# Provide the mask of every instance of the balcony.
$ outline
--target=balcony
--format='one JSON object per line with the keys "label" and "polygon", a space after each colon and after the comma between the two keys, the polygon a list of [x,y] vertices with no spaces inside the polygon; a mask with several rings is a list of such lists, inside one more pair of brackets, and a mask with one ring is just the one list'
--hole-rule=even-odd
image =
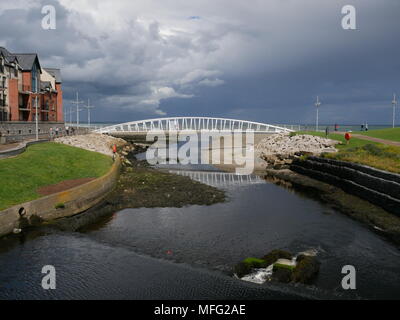
{"label": "balcony", "polygon": [[31,93],[31,89],[32,89],[30,85],[21,85],[20,88],[22,93],[30,94]]}

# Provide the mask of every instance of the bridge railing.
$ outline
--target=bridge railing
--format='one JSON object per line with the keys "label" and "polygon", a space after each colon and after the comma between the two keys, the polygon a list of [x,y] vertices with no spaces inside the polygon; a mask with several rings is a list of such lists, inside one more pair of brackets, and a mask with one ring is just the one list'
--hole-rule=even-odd
{"label": "bridge railing", "polygon": [[131,122],[110,126],[96,130],[96,132],[102,133],[121,132],[133,132],[164,131],[174,130],[179,131],[207,131],[224,132],[243,131],[251,130],[255,132],[268,133],[291,132],[299,129],[299,126],[282,126],[261,123],[243,120],[228,119],[220,118],[196,117],[177,117],[173,118],[164,118],[144,120]]}

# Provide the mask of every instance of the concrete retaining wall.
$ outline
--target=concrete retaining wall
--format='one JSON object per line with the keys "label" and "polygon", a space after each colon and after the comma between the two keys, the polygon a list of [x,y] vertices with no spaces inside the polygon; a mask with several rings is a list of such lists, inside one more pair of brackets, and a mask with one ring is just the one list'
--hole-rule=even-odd
{"label": "concrete retaining wall", "polygon": [[[74,188],[15,206],[0,212],[0,237],[13,232],[14,228],[20,228],[21,218],[20,212],[26,212],[22,219],[26,221],[32,220],[32,218],[38,217],[44,221],[48,221],[63,217],[70,216],[83,212],[101,201],[114,187],[118,178],[120,165],[120,161],[118,157],[109,172],[105,175],[95,180]],[[56,209],[56,204],[63,204],[65,208]]]}
{"label": "concrete retaining wall", "polygon": [[400,175],[376,169],[366,166],[358,164],[329,159],[314,157],[310,157],[306,160],[295,160],[291,166],[291,170],[299,173],[336,186],[349,193],[357,196],[383,208],[389,212],[393,213],[400,216]]}
{"label": "concrete retaining wall", "polygon": [[25,151],[28,146],[39,143],[48,142],[51,140],[41,140],[37,141],[21,142],[17,147],[4,151],[0,151],[0,159],[4,159],[6,158],[15,156]]}

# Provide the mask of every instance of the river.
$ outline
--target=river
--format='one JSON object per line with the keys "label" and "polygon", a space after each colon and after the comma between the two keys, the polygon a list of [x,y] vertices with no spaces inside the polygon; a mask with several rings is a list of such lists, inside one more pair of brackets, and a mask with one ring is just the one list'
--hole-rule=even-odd
{"label": "river", "polygon": [[[34,232],[21,239],[9,242],[0,246],[0,299],[273,299],[314,298],[343,299],[400,299],[400,252],[397,248],[361,224],[351,219],[312,196],[290,186],[281,186],[259,176],[249,176],[235,179],[197,167],[197,171],[202,170],[204,174],[194,174],[190,171],[178,172],[226,190],[229,201],[211,206],[189,206],[181,208],[154,208],[126,209],[109,215],[78,232],[65,232],[49,229]],[[315,250],[321,265],[320,273],[314,284],[310,286],[266,283],[261,285],[247,282],[232,277],[231,271],[234,264],[249,256],[260,257],[277,247],[296,253],[307,250]],[[41,270],[44,265],[54,265],[57,273],[57,290],[43,290],[41,286]],[[348,291],[342,290],[341,281],[344,276],[341,272],[343,265],[353,265],[357,272],[357,289]]]}

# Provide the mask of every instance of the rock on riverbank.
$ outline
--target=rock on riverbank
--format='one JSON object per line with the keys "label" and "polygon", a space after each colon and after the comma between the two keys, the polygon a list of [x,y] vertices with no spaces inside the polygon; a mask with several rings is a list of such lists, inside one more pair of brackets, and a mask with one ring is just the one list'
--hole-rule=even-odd
{"label": "rock on riverbank", "polygon": [[116,143],[117,147],[125,145],[126,141],[122,139],[100,134],[92,133],[91,134],[70,136],[61,137],[54,140],[55,142],[69,145],[77,147],[91,151],[98,152],[107,155],[112,156],[113,152],[112,151],[112,146]]}
{"label": "rock on riverbank", "polygon": [[289,252],[277,249],[279,250],[273,250],[262,258],[247,258],[235,266],[233,271],[236,276],[242,280],[261,284],[267,281],[274,281],[286,283],[292,282],[296,283],[311,284],[313,280],[317,275],[320,267],[320,263],[315,257],[317,253],[314,249],[302,252],[294,256]]}
{"label": "rock on riverbank", "polygon": [[285,133],[275,134],[261,140],[256,146],[255,150],[259,157],[266,161],[269,164],[275,166],[280,166],[290,164],[293,158],[306,154],[320,155],[322,153],[331,152],[335,152],[339,151],[334,146],[340,142],[334,140],[308,135],[292,135]]}

